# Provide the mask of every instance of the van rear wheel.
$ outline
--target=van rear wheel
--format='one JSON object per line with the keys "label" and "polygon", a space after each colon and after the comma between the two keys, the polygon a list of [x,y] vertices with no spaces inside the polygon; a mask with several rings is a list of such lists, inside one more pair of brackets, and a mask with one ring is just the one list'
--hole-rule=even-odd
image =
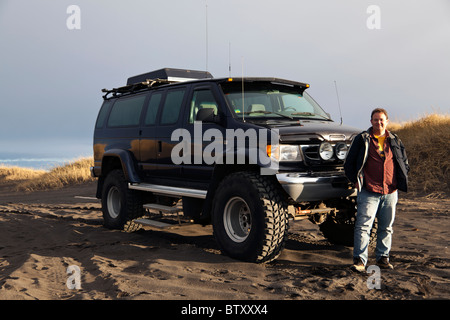
{"label": "van rear wheel", "polygon": [[120,170],[113,170],[106,176],[102,191],[102,210],[105,227],[112,229],[118,229],[123,230],[128,221],[143,216],[144,212],[143,210],[141,193],[140,192],[128,189],[128,184],[122,171]]}

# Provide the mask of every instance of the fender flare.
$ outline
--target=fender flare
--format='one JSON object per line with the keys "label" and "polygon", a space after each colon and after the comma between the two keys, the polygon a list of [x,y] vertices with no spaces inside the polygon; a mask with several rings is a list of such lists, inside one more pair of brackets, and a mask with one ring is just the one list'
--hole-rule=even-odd
{"label": "fender flare", "polygon": [[102,176],[105,172],[105,160],[108,158],[117,158],[120,160],[121,166],[125,176],[125,178],[128,182],[135,183],[140,183],[141,180],[137,172],[136,161],[133,156],[131,152],[121,149],[110,149],[103,154],[102,161]]}
{"label": "fender flare", "polygon": [[[118,149],[110,149],[103,154],[102,158],[101,173],[98,180],[97,186],[96,197],[101,200],[102,194],[103,184],[106,176],[110,170],[109,169],[107,163],[110,159],[118,159],[120,163],[120,167],[124,173],[125,178],[128,182],[135,183],[140,183],[141,181],[137,172],[135,163],[136,163],[132,155],[129,151]],[[114,166],[110,169],[116,168],[118,167]]]}

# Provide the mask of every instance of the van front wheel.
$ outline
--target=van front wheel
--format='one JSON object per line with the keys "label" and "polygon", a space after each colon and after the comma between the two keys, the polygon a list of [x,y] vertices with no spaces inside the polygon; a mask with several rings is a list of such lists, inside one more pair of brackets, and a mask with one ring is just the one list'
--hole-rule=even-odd
{"label": "van front wheel", "polygon": [[216,240],[223,253],[235,259],[259,263],[274,260],[281,252],[288,233],[288,220],[286,207],[272,178],[268,176],[261,176],[253,172],[236,172],[223,179],[216,192],[213,208],[213,229]]}

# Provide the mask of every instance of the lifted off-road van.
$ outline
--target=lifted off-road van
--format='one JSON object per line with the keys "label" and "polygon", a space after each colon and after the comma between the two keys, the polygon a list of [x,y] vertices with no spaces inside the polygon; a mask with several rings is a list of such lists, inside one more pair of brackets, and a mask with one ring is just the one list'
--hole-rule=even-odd
{"label": "lifted off-road van", "polygon": [[307,94],[308,84],[274,78],[213,78],[208,72],[176,69],[163,69],[129,78],[127,85],[109,90],[104,89],[104,102],[99,112],[94,135],[94,165],[91,169],[92,175],[98,178],[97,197],[101,199],[105,227],[121,229],[131,221],[140,224],[149,222],[146,208],[156,208],[162,212],[172,212],[178,200],[182,205],[182,214],[193,221],[212,224],[216,241],[224,253],[234,258],[247,261],[262,262],[273,260],[279,255],[287,238],[289,222],[307,218],[319,225],[322,232],[333,243],[352,245],[356,191],[344,175],[343,164],[352,140],[359,130],[334,123],[323,109]]}

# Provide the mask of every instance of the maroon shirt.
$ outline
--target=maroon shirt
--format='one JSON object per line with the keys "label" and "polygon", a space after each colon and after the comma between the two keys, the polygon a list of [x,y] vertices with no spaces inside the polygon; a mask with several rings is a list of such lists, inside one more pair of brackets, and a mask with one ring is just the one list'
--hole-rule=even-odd
{"label": "maroon shirt", "polygon": [[[378,141],[371,132],[368,154],[368,157],[363,170],[364,174],[364,185],[367,191],[383,194],[389,194],[396,191],[396,185],[395,168],[393,155],[388,138],[385,139],[384,144],[384,158],[380,153]],[[390,136],[386,130],[386,137]]]}

